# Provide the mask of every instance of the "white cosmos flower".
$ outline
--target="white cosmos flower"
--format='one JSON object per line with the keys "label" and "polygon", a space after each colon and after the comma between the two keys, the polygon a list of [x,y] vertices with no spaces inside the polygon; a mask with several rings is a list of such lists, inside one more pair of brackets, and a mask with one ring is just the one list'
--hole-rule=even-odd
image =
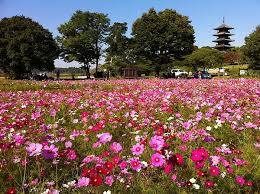
{"label": "white cosmos flower", "polygon": [[222,172],[224,173],[221,173],[221,177],[224,178],[225,178],[226,174],[226,172]]}
{"label": "white cosmos flower", "polygon": [[211,131],[212,129],[212,127],[211,126],[207,126],[206,129],[207,131]]}
{"label": "white cosmos flower", "polygon": [[111,194],[111,191],[109,189],[108,191],[104,191],[103,194]]}
{"label": "white cosmos flower", "polygon": [[196,179],[195,178],[191,178],[189,181],[192,183],[195,183],[196,181]]}
{"label": "white cosmos flower", "polygon": [[196,184],[193,184],[193,186],[196,190],[200,189],[200,185]]}
{"label": "white cosmos flower", "polygon": [[169,121],[170,121],[174,119],[174,117],[170,117],[166,120]]}

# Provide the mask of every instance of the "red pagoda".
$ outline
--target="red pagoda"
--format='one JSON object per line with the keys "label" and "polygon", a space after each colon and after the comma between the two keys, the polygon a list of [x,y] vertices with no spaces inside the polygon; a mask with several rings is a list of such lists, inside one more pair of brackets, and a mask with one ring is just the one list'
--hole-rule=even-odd
{"label": "red pagoda", "polygon": [[223,24],[213,30],[216,30],[217,32],[217,33],[213,35],[217,37],[217,39],[213,41],[217,43],[215,47],[217,49],[221,51],[226,51],[233,47],[231,45],[230,43],[234,41],[233,39],[232,41],[230,37],[235,34],[233,34],[229,31],[235,28],[228,26],[225,22],[224,17],[223,19]]}

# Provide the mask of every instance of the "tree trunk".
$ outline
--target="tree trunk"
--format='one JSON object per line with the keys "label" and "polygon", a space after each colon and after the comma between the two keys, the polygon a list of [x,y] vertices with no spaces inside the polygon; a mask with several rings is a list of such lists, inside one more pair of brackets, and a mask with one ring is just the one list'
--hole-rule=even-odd
{"label": "tree trunk", "polygon": [[95,47],[96,45],[96,63],[95,61],[96,65],[96,76],[98,72],[98,66],[100,54],[100,52],[98,48],[98,41],[96,41],[95,45],[96,43]]}
{"label": "tree trunk", "polygon": [[96,60],[96,75],[98,73],[98,69],[99,57],[97,55]]}
{"label": "tree trunk", "polygon": [[90,79],[90,69],[88,65],[84,64],[85,76],[86,74],[87,79]]}

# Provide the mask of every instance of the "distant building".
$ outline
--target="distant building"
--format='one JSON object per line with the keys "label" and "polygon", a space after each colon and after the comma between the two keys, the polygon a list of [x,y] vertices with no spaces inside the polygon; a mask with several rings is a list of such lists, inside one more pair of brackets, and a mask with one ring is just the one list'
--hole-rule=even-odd
{"label": "distant building", "polygon": [[228,26],[230,25],[225,24],[225,21],[223,17],[223,24],[213,30],[216,30],[217,32],[217,33],[213,35],[217,37],[217,39],[213,41],[213,42],[217,43],[215,47],[217,49],[221,51],[226,51],[232,48],[231,44],[229,44],[235,40],[230,39],[232,38],[230,37],[235,34],[233,34],[229,31],[235,28]]}

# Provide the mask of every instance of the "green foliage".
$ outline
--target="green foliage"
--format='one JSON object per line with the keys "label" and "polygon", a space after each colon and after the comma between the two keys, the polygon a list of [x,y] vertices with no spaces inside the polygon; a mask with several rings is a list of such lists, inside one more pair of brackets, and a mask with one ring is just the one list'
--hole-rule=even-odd
{"label": "green foliage", "polygon": [[43,28],[40,24],[30,19],[23,16],[15,16],[10,18],[3,18],[0,22],[0,69],[10,77],[16,79],[21,79],[27,76],[35,70],[54,70],[54,60],[59,56],[59,50],[57,45],[51,34],[48,30]]}
{"label": "green foliage", "polygon": [[107,52],[111,57],[116,56],[122,56],[125,54],[125,50],[129,49],[128,48],[129,40],[130,39],[126,37],[127,27],[127,23],[115,23],[110,27],[110,31],[109,34],[107,38],[107,42],[109,46],[107,50]]}
{"label": "green foliage", "polygon": [[191,53],[194,48],[193,46],[194,42],[194,32],[193,28],[190,23],[188,17],[181,15],[174,10],[168,9],[157,13],[155,9],[151,9],[140,18],[138,18],[133,25],[132,33],[135,46],[134,45],[134,50],[137,56],[144,59],[148,62],[154,67],[158,76],[163,64],[167,64],[174,60],[182,59],[186,55]]}
{"label": "green foliage", "polygon": [[90,64],[95,61],[96,65],[96,72],[98,68],[98,63],[103,51],[102,48],[106,41],[106,37],[109,29],[109,25],[110,21],[107,15],[100,13],[96,13],[77,11],[73,15],[69,21],[61,25],[58,29],[61,35],[58,40],[62,49],[62,53],[61,57],[69,62],[73,61],[77,61],[83,64],[83,68],[85,69],[87,76],[90,76],[89,70],[90,68]]}
{"label": "green foliage", "polygon": [[223,53],[215,49],[213,49],[208,47],[204,47],[195,51],[191,54],[185,59],[185,63],[192,66],[196,69],[200,67],[205,68],[217,66],[223,63],[223,58],[224,60]]}
{"label": "green foliage", "polygon": [[244,53],[249,60],[249,62],[252,68],[259,69],[260,69],[260,26],[258,26],[254,32],[249,35],[249,36],[245,38],[245,46],[243,47]]}
{"label": "green foliage", "polygon": [[109,34],[107,38],[107,43],[109,47],[107,49],[106,64],[104,67],[108,69],[112,72],[112,75],[120,75],[121,69],[125,67],[127,67],[133,65],[134,61],[134,57],[132,51],[132,43],[131,39],[126,36],[127,28],[127,23],[115,23],[110,27],[110,31]]}

